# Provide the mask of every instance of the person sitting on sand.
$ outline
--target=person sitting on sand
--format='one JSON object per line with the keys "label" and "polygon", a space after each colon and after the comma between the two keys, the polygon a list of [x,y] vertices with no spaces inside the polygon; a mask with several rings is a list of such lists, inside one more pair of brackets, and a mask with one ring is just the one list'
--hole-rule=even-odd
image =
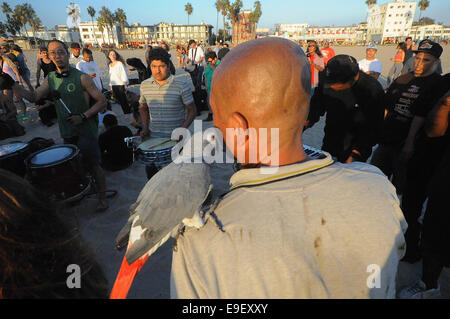
{"label": "person sitting on sand", "polygon": [[[211,106],[214,113],[214,124],[223,134],[227,147],[244,166],[230,178],[231,188],[221,199],[214,211],[218,225],[222,225],[223,233],[214,222],[207,222],[201,229],[189,228],[177,239],[177,250],[173,252],[171,279],[171,297],[184,299],[203,298],[223,299],[320,298],[395,298],[397,268],[405,248],[403,235],[406,225],[393,186],[378,169],[364,163],[353,163],[349,165],[334,163],[330,155],[324,152],[318,159],[309,158],[304,152],[302,140],[303,125],[307,117],[311,86],[309,63],[301,48],[289,39],[265,38],[246,42],[234,48],[215,70],[211,96]],[[277,143],[278,147],[268,155],[259,151],[261,143]],[[367,279],[374,270],[379,269],[376,284]],[[257,135],[249,138],[247,129],[255,129]],[[240,74],[240,81],[235,81],[236,74]],[[263,128],[267,134],[258,134]]]}
{"label": "person sitting on sand", "polygon": [[99,144],[102,160],[102,166],[105,170],[112,171],[116,171],[124,169],[130,166],[133,162],[133,150],[127,147],[127,145],[124,139],[132,136],[132,133],[128,127],[124,126],[119,126],[116,116],[109,114],[104,117],[103,121],[106,131],[99,136]]}

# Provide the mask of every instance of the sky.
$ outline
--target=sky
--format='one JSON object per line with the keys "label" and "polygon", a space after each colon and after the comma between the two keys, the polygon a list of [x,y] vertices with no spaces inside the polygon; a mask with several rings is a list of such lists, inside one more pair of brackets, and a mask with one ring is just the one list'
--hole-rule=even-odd
{"label": "sky", "polygon": [[[70,1],[64,0],[5,0],[13,8],[16,4],[30,3],[33,7],[45,26],[52,28],[56,25],[65,25],[67,17],[66,8],[72,1],[80,6],[81,16],[81,21],[90,21],[90,17],[87,13],[87,7],[91,5],[99,12],[102,6],[106,6],[113,11],[121,7],[127,15],[127,22],[131,24],[135,22],[145,25],[152,25],[161,22],[180,24],[188,24],[187,15],[184,9],[185,3],[190,2],[193,7],[193,12],[189,19],[190,24],[199,24],[203,21],[216,27],[217,21],[217,12],[214,4],[216,0],[130,0],[126,1],[120,0],[74,0]],[[262,15],[257,27],[273,28],[276,23],[306,23],[317,26],[342,26],[356,24],[366,21],[367,7],[364,0],[320,0],[316,1],[296,0],[260,0],[262,7]],[[446,25],[450,25],[450,0],[430,0],[430,7],[421,15],[435,19],[437,23],[442,22]],[[244,9],[252,9],[254,0],[242,0]],[[219,14],[219,28],[222,28],[222,16]],[[378,5],[391,1],[385,0],[378,0]],[[4,22],[5,16],[0,13],[0,19]],[[415,20],[419,18],[419,10],[417,10]]]}

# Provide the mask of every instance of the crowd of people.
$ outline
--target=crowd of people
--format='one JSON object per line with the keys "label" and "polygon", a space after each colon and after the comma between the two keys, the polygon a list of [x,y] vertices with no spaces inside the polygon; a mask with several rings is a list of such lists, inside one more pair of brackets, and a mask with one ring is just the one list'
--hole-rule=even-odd
{"label": "crowd of people", "polygon": [[[443,267],[449,267],[450,221],[445,203],[450,181],[450,148],[448,130],[450,103],[448,75],[441,75],[440,58],[444,49],[437,43],[426,39],[413,48],[410,37],[398,45],[385,89],[379,82],[383,64],[376,58],[378,47],[374,44],[368,45],[365,57],[359,60],[349,55],[337,55],[328,43],[308,42],[306,50],[289,40],[267,38],[250,41],[231,50],[220,42],[206,49],[191,39],[186,48],[178,46],[173,57],[167,43],[146,47],[144,66],[137,65],[144,76],[140,81],[140,95],[130,92],[127,63],[115,49],[107,53],[109,72],[109,91],[105,90],[100,69],[94,60],[91,50],[74,43],[69,47],[55,39],[39,51],[36,88],[30,85],[30,73],[19,47],[2,44],[0,88],[7,118],[16,120],[15,96],[20,106],[24,99],[35,103],[43,124],[52,125],[55,119],[65,143],[77,145],[81,152],[84,166],[93,176],[98,192],[98,211],[108,210],[105,170],[115,171],[128,168],[133,163],[133,154],[123,140],[134,135],[128,127],[118,125],[117,117],[112,113],[108,93],[112,95],[124,114],[132,114],[134,127],[141,138],[170,138],[175,128],[189,128],[201,108],[209,112],[206,121],[212,121],[225,137],[227,128],[239,129],[240,134],[251,128],[279,127],[279,171],[271,175],[260,174],[261,156],[246,160],[231,179],[231,190],[215,210],[227,235],[218,235],[216,226],[209,224],[199,231],[185,233],[173,255],[171,296],[181,298],[394,298],[399,260],[411,263],[423,260],[422,278],[414,285],[396,293],[400,298],[421,298],[439,295],[438,279]],[[31,186],[0,171],[7,181],[0,194],[1,213],[8,211],[34,214],[34,191]],[[322,116],[326,116],[322,149],[326,153],[319,159],[311,159],[303,150],[302,133],[316,124]],[[380,289],[367,287],[367,265],[377,264],[383,267]],[[241,151],[247,153],[253,147],[245,136],[239,145],[224,138],[234,156]],[[0,297],[21,296],[12,285],[12,290],[0,290]],[[149,180],[161,167],[146,165]],[[30,199],[20,198],[17,189],[30,189]],[[425,217],[422,224],[417,221],[427,200]],[[87,296],[102,297],[104,291],[96,289]],[[103,283],[102,274],[91,260],[99,281]],[[0,282],[0,288],[8,286],[8,282]],[[41,69],[45,80],[40,81]]]}

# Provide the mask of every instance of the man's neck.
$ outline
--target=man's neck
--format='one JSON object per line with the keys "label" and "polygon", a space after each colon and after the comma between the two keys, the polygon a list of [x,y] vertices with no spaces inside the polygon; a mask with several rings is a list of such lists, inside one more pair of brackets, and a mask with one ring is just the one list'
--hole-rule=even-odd
{"label": "man's neck", "polygon": [[368,61],[372,61],[375,60],[375,57],[370,58],[366,57],[367,62]]}
{"label": "man's neck", "polygon": [[68,72],[70,68],[70,66],[66,66],[62,68],[59,68],[57,65],[57,69],[59,73]]}

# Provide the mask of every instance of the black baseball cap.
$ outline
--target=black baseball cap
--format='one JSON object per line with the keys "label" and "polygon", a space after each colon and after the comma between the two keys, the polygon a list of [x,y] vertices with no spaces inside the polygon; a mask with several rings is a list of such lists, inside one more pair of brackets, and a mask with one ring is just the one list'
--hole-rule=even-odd
{"label": "black baseball cap", "polygon": [[441,45],[428,39],[425,39],[420,42],[417,50],[413,50],[414,53],[422,52],[430,54],[439,59],[443,51],[443,49]]}
{"label": "black baseball cap", "polygon": [[326,84],[345,83],[349,81],[356,76],[359,72],[359,66],[357,61],[354,57],[347,55],[337,55],[329,60],[327,65],[324,71],[325,75],[324,79]]}

